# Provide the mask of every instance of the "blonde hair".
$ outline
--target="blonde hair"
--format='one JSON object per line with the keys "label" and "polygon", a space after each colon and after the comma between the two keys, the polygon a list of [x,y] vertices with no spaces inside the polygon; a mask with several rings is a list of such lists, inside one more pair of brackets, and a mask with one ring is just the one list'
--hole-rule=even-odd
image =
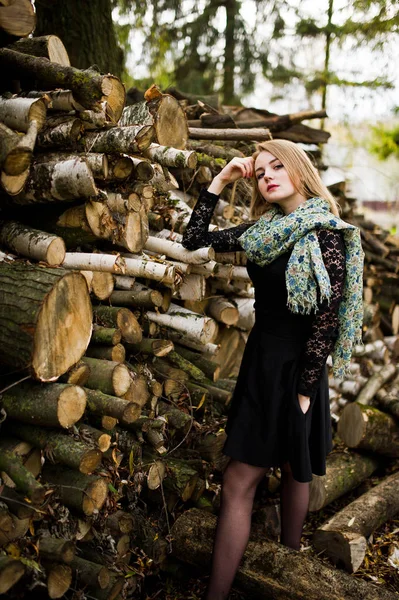
{"label": "blonde hair", "polygon": [[[319,197],[325,199],[330,204],[330,210],[334,215],[339,216],[339,211],[338,204],[321,179],[318,172],[303,149],[293,142],[285,140],[271,140],[257,144],[257,151],[251,156],[255,160],[262,151],[267,151],[280,160],[287,172],[297,192],[307,199],[314,197]],[[259,191],[258,182],[254,173],[254,185],[250,208],[250,218],[256,219],[272,207],[268,204]]]}

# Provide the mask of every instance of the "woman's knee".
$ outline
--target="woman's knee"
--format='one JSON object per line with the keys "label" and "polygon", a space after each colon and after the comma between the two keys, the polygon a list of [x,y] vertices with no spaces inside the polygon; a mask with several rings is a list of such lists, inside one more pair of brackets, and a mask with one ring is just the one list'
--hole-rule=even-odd
{"label": "woman's knee", "polygon": [[258,485],[264,474],[265,470],[240,463],[236,464],[230,463],[223,476],[222,491],[223,496],[228,499],[241,498],[250,498],[254,496]]}

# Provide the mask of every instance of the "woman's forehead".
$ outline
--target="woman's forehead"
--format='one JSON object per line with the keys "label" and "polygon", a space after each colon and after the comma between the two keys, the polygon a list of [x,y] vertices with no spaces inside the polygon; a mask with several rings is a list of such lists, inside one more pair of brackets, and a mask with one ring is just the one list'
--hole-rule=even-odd
{"label": "woman's forehead", "polygon": [[271,161],[276,160],[275,156],[269,152],[264,150],[265,151],[261,151],[255,161],[255,169],[261,166],[264,166],[270,163]]}

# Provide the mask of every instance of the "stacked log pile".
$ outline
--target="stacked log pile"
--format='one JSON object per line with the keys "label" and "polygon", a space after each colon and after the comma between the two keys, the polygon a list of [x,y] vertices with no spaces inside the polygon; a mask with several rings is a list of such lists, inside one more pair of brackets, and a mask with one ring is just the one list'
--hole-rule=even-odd
{"label": "stacked log pile", "polygon": [[[189,103],[151,87],[144,100],[124,109],[124,88],[116,77],[71,68],[61,42],[52,36],[19,42],[0,50],[0,65],[14,82],[17,74],[22,91],[0,98],[1,162],[0,358],[3,364],[2,409],[0,520],[0,589],[3,593],[22,585],[46,585],[50,598],[61,598],[72,586],[97,598],[119,598],[140,589],[145,572],[165,566],[170,542],[170,519],[189,507],[202,508],[204,513],[217,511],[220,485],[215,481],[227,462],[221,451],[226,436],[221,426],[232,395],[246,337],[253,324],[253,292],[242,253],[216,254],[211,247],[189,252],[180,244],[199,186],[206,184],[233,155],[240,155],[242,144],[210,144],[218,138],[195,133],[199,128],[225,131],[244,132],[245,128],[209,118],[224,115],[240,123],[241,116],[197,101],[197,113]],[[375,432],[388,418],[392,435],[388,443],[381,434],[365,434],[358,424],[359,441],[347,440],[348,447],[371,450],[371,456],[357,451],[332,454],[325,482],[314,482],[312,494],[313,509],[320,508],[359,484],[376,470],[380,455],[397,456],[396,426],[392,417],[376,417]],[[396,376],[397,331],[384,329],[373,298],[366,298],[371,320],[364,325],[371,345],[359,350],[353,373],[370,390],[368,398],[385,398],[385,407],[394,404],[395,388],[386,387]],[[251,134],[236,137],[252,143],[267,136],[310,135],[311,129],[297,123],[320,114],[277,117],[263,114],[250,115]],[[251,188],[243,181],[220,200],[213,226],[228,227],[246,219]],[[351,402],[359,394],[342,391],[339,382],[332,384],[334,407],[344,407],[339,427],[359,416],[345,412],[353,406],[362,415],[378,409]],[[329,576],[347,586],[353,597],[376,597],[373,586],[364,586],[330,569]],[[394,514],[394,479],[385,481],[381,494],[388,499],[384,520]],[[359,539],[381,522],[381,512],[355,533]],[[370,259],[370,270],[377,279],[385,265]],[[182,556],[180,539],[176,533],[175,554]],[[251,564],[252,577],[266,578]],[[276,476],[269,477],[269,487],[278,487]],[[317,575],[317,563],[303,567]],[[394,240],[384,239],[381,243],[393,249]],[[395,251],[386,261],[397,262]],[[373,239],[384,232],[369,232]]]}

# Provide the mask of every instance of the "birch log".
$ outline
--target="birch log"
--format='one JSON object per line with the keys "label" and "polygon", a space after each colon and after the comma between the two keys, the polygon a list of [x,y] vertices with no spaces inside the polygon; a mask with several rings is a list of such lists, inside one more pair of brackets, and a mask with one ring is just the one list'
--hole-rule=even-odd
{"label": "birch log", "polygon": [[150,146],[154,136],[154,129],[150,126],[134,126],[130,127],[115,127],[105,131],[87,133],[81,141],[78,146],[83,145],[86,152],[103,152],[108,154],[119,153],[124,153],[128,154],[141,152]]}
{"label": "birch log", "polygon": [[[16,97],[11,99],[0,98],[0,121],[10,128],[22,132],[27,133],[31,122],[36,121],[39,131],[45,123],[47,108],[47,101],[43,98],[37,98],[33,99]],[[5,50],[0,50],[1,53]]]}
{"label": "birch log", "polygon": [[23,256],[48,263],[51,266],[62,264],[65,257],[65,245],[63,239],[29,227],[15,221],[11,221],[6,223],[0,223],[0,242],[16,253]]}
{"label": "birch log", "polygon": [[80,273],[66,272],[62,269],[43,268],[24,264],[10,264],[0,262],[0,357],[6,364],[10,364],[14,367],[29,368],[33,378],[43,381],[53,381],[79,361],[87,347],[91,336],[92,324],[92,309],[85,279]]}
{"label": "birch log", "polygon": [[19,204],[44,203],[51,202],[70,201],[78,198],[98,196],[99,192],[96,187],[92,173],[85,160],[79,159],[58,162],[38,163],[32,166],[30,174],[25,190],[20,195],[13,197],[13,202]]}
{"label": "birch log", "polygon": [[143,152],[143,155],[151,160],[151,161],[167,167],[179,167],[193,169],[197,166],[197,155],[195,151],[178,150],[175,148],[168,146],[164,146],[157,144],[152,144],[149,148]]}
{"label": "birch log", "polygon": [[68,160],[75,160],[77,157],[86,161],[95,179],[106,180],[109,174],[109,161],[107,155],[103,153],[84,153],[80,154],[67,152],[50,152],[36,156],[36,162],[58,162]]}
{"label": "birch log", "polygon": [[37,139],[37,146],[44,150],[68,147],[77,143],[83,132],[83,122],[77,117],[67,115],[69,116],[63,116],[56,119],[48,120],[43,128],[40,132]]}
{"label": "birch log", "polygon": [[149,236],[145,244],[145,249],[154,252],[167,255],[180,261],[189,263],[190,264],[201,264],[214,259],[215,253],[212,247],[204,248],[200,248],[197,250],[190,251],[185,249],[180,243],[157,237]]}
{"label": "birch log", "polygon": [[167,314],[160,314],[150,311],[146,312],[149,320],[174,329],[188,335],[203,344],[213,343],[217,335],[218,329],[217,322],[208,317],[197,314],[185,308],[172,303]]}

